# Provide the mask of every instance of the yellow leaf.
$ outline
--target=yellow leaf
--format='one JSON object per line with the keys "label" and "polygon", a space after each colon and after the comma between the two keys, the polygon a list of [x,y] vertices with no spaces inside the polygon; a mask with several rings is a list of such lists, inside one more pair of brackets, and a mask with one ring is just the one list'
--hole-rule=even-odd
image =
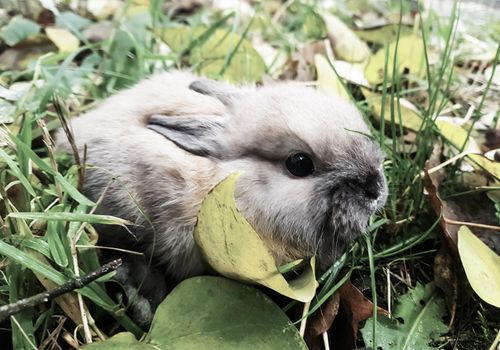
{"label": "yellow leaf", "polygon": [[[400,123],[404,127],[415,131],[419,130],[423,120],[415,106],[414,106],[408,101],[402,98],[399,99],[399,107],[397,96],[393,100],[394,122],[399,125]],[[361,88],[363,94],[366,98],[367,102],[371,109],[376,119],[380,121],[382,114],[382,106],[384,106],[384,120],[391,123],[391,107],[390,105],[391,101],[390,94],[387,94],[383,105],[382,100],[383,95],[372,92],[365,88]]]}
{"label": "yellow leaf", "polygon": [[368,81],[372,84],[378,84],[384,81],[384,69],[386,62],[386,54],[388,54],[387,63],[387,80],[391,81],[393,77],[393,71],[394,61],[396,57],[396,71],[400,74],[407,69],[413,76],[426,77],[426,65],[424,55],[424,49],[422,39],[419,35],[411,35],[400,38],[399,43],[393,42],[389,44],[388,53],[385,48],[381,48],[375,55],[371,57],[365,70],[365,75]]}
{"label": "yellow leaf", "polygon": [[[224,71],[221,77],[231,82],[256,81],[261,79],[266,70],[266,66],[262,58],[252,45],[248,40],[229,30],[218,28],[207,39],[194,46],[191,50],[189,57],[189,61],[190,65],[196,67],[197,72],[213,78],[220,78],[219,74]],[[192,43],[206,33],[207,28],[200,26],[195,27],[181,26],[177,26],[173,28],[159,29],[155,31],[161,38],[174,52],[179,53],[186,49]],[[232,52],[233,54],[229,63],[226,60]],[[236,52],[232,51],[237,48]],[[227,67],[224,66],[228,63]]]}
{"label": "yellow leaf", "polygon": [[79,39],[69,31],[65,29],[59,28],[50,27],[45,29],[46,34],[49,39],[56,45],[60,52],[66,53],[67,52],[73,52],[79,48]]}
{"label": "yellow leaf", "polygon": [[333,69],[328,62],[327,58],[320,54],[316,54],[314,58],[317,72],[317,83],[319,88],[325,92],[329,93],[349,99],[349,94],[348,94],[339,78]]}
{"label": "yellow leaf", "polygon": [[466,158],[471,165],[476,169],[480,169],[486,171],[495,177],[500,179],[500,163],[489,159],[482,155],[478,154],[469,154]]}
{"label": "yellow leaf", "polygon": [[398,24],[388,24],[384,25],[370,28],[366,28],[354,30],[354,33],[360,38],[365,41],[383,45],[395,40],[400,27],[400,37],[408,35],[412,33],[412,27]]}
{"label": "yellow leaf", "polygon": [[234,198],[234,191],[239,174],[232,174],[216,186],[207,196],[204,200],[198,216],[198,221],[194,231],[195,240],[205,259],[212,268],[223,276],[247,282],[260,284],[290,298],[304,302],[310,301],[314,296],[317,285],[314,272],[314,258],[311,258],[310,263],[298,277],[291,281],[287,281],[278,271],[275,260],[264,242],[238,210]]}
{"label": "yellow leaf", "polygon": [[336,55],[339,59],[351,62],[362,62],[370,58],[371,52],[366,43],[361,40],[351,29],[335,16],[330,14],[323,14],[323,18],[327,27],[328,33],[332,42],[333,48]]}
{"label": "yellow leaf", "polygon": [[488,303],[500,308],[500,257],[497,255],[465,226],[461,226],[458,232],[458,249],[460,257],[468,279],[473,289],[481,299]]}
{"label": "yellow leaf", "polygon": [[459,149],[466,143],[464,149],[473,152],[478,152],[479,148],[474,140],[470,138],[467,140],[467,131],[460,126],[443,120],[436,120],[435,124],[438,128],[441,134],[450,142]]}

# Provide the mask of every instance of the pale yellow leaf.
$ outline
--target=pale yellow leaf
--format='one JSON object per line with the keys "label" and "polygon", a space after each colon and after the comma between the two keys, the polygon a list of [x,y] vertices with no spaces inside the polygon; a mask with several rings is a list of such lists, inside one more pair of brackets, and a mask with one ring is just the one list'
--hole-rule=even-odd
{"label": "pale yellow leaf", "polygon": [[481,299],[488,303],[500,308],[500,257],[469,230],[466,226],[462,226],[458,232],[458,251],[467,277],[473,289]]}
{"label": "pale yellow leaf", "polygon": [[332,43],[333,49],[336,56],[340,59],[350,62],[362,62],[370,58],[371,52],[366,43],[361,40],[351,29],[338,18],[336,16],[329,14],[322,14],[327,28],[328,34]]}
{"label": "pale yellow leaf", "polygon": [[451,123],[447,121],[443,120],[436,120],[435,123],[441,134],[458,149],[461,149],[465,143],[464,151],[465,150],[472,152],[479,152],[479,148],[476,142],[471,138],[467,138],[467,131],[459,125]]}
{"label": "pale yellow leaf", "polygon": [[349,95],[345,89],[341,81],[333,69],[330,65],[326,57],[320,54],[317,54],[314,56],[317,73],[317,84],[320,89],[327,93],[333,94],[344,98],[349,99]]}
{"label": "pale yellow leaf", "polygon": [[400,97],[398,104],[398,100],[395,96],[392,101],[393,105],[392,109],[394,113],[394,117],[391,117],[391,99],[390,94],[387,94],[385,98],[385,103],[383,103],[383,95],[374,93],[367,89],[362,87],[361,89],[363,94],[366,98],[368,104],[371,109],[373,114],[378,121],[380,121],[382,116],[382,110],[384,111],[383,116],[384,116],[384,120],[390,123],[393,119],[396,124],[400,124],[404,127],[415,131],[419,130],[423,121],[422,117],[415,106],[408,101]]}
{"label": "pale yellow leaf", "polygon": [[304,302],[310,301],[314,296],[317,285],[314,272],[314,257],[310,261],[300,276],[288,282],[279,272],[274,259],[268,247],[238,210],[234,198],[234,191],[239,174],[232,174],[216,186],[205,198],[198,216],[198,220],[194,233],[195,240],[208,264],[216,271],[225,277],[262,285],[290,298]]}
{"label": "pale yellow leaf", "polygon": [[412,75],[422,77],[426,77],[426,64],[424,54],[424,50],[422,38],[417,35],[411,35],[400,38],[399,43],[391,42],[387,51],[385,47],[380,49],[376,54],[371,57],[365,70],[365,75],[368,81],[372,84],[378,84],[384,81],[384,69],[387,59],[387,69],[386,76],[388,81],[392,81],[393,75],[395,58],[396,60],[396,71],[400,74],[407,70]]}
{"label": "pale yellow leaf", "polygon": [[76,36],[66,29],[50,27],[45,29],[46,34],[49,39],[56,45],[60,52],[66,53],[76,51],[79,47],[79,40]]}

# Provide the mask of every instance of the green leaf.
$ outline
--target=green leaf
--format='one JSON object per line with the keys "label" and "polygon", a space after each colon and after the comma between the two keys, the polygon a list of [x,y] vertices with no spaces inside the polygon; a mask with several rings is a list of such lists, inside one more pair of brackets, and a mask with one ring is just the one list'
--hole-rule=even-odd
{"label": "green leaf", "polygon": [[325,38],[327,35],[327,30],[325,22],[321,16],[309,6],[305,6],[305,13],[302,19],[303,23],[300,31],[298,32],[303,40],[319,40]]}
{"label": "green leaf", "polygon": [[221,277],[203,276],[185,280],[175,288],[157,310],[150,330],[143,342],[138,342],[130,333],[121,333],[104,342],[94,343],[85,348],[90,350],[109,349],[217,349],[221,350],[244,349],[291,349],[307,349],[297,330],[280,308],[261,292],[254,288]]}
{"label": "green leaf", "polygon": [[30,20],[24,18],[20,16],[17,16],[12,18],[10,22],[0,30],[0,38],[4,40],[8,46],[13,46],[16,44],[33,35],[38,34],[40,30],[40,26],[36,23]]}
{"label": "green leaf", "polygon": [[[392,319],[383,316],[379,316],[379,321],[377,325],[377,345],[385,350],[428,350],[435,349],[428,344],[435,340],[442,334],[448,331],[448,327],[442,322],[442,318],[445,314],[445,302],[432,282],[424,286],[418,283],[416,287],[398,299],[395,308]],[[373,319],[368,319],[365,325],[361,331],[366,346],[372,346]]]}
{"label": "green leaf", "polygon": [[459,255],[466,273],[467,278],[473,289],[481,299],[490,304],[500,308],[500,257],[477,237],[471,232],[469,228],[465,226],[461,226],[458,232],[458,247]]}
{"label": "green leaf", "polygon": [[[384,78],[384,68],[387,60],[387,80],[390,81],[393,79],[393,66],[396,59],[396,71],[400,74],[407,70],[413,75],[421,77],[426,77],[426,64],[424,54],[424,50],[422,38],[417,35],[409,35],[400,38],[399,43],[393,42],[389,44],[388,52],[386,52],[386,48],[382,48],[373,56],[369,60],[365,70],[365,75],[368,81],[372,84],[378,84],[383,82]],[[389,56],[386,58],[386,53]]]}
{"label": "green leaf", "polygon": [[92,23],[89,19],[84,18],[72,12],[67,11],[59,13],[56,17],[56,26],[58,27],[65,28],[71,30],[75,29],[77,30],[81,30],[86,27]]}
{"label": "green leaf", "polygon": [[288,281],[280,274],[275,261],[265,242],[258,235],[236,207],[234,192],[238,174],[232,174],[220,183],[207,195],[202,204],[198,217],[198,221],[194,231],[195,240],[205,259],[212,268],[224,276],[231,278],[263,285],[293,299],[305,302],[312,300],[317,286],[314,273],[314,261],[313,257],[303,272],[295,280]]}

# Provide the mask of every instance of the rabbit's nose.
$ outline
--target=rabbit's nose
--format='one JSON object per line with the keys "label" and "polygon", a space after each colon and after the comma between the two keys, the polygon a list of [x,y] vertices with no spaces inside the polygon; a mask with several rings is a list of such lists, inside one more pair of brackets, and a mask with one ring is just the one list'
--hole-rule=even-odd
{"label": "rabbit's nose", "polygon": [[382,182],[380,174],[376,173],[372,173],[364,178],[353,178],[347,179],[346,184],[352,191],[359,192],[363,193],[368,199],[373,200],[377,200],[381,194],[382,188]]}
{"label": "rabbit's nose", "polygon": [[374,173],[367,176],[364,182],[361,183],[361,187],[364,191],[365,194],[367,198],[374,200],[378,199],[381,193],[381,178],[380,174],[376,173]]}

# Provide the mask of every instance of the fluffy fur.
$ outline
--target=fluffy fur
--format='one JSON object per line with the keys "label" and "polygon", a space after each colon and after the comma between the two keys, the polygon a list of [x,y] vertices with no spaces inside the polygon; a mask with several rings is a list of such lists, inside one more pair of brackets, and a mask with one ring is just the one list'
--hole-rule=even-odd
{"label": "fluffy fur", "polygon": [[[118,279],[125,284],[143,285],[140,294],[145,295],[154,309],[172,284],[190,276],[202,273],[205,267],[191,235],[201,202],[210,189],[231,172],[241,171],[235,194],[238,207],[260,235],[266,240],[279,261],[300,257],[316,255],[323,267],[331,263],[339,249],[363,231],[371,214],[383,206],[387,195],[386,183],[382,171],[382,156],[377,144],[368,137],[369,131],[358,111],[345,101],[294,83],[284,83],[262,88],[238,87],[198,78],[183,71],[156,75],[102,102],[96,109],[73,120],[72,125],[79,150],[87,149],[87,163],[93,167],[86,170],[85,193],[96,201],[109,185],[97,212],[125,218],[135,223],[131,233],[108,227],[100,228],[100,244],[144,252],[144,258],[123,255],[132,262],[125,265]],[[315,172],[307,177],[293,177],[285,166],[286,157],[297,151],[309,154],[314,162]],[[65,135],[59,134],[57,138],[60,148],[69,150]],[[130,278],[139,267],[142,279]],[[148,316],[137,316],[147,323]],[[152,266],[145,269],[151,256]],[[165,276],[166,284],[160,276]]]}

